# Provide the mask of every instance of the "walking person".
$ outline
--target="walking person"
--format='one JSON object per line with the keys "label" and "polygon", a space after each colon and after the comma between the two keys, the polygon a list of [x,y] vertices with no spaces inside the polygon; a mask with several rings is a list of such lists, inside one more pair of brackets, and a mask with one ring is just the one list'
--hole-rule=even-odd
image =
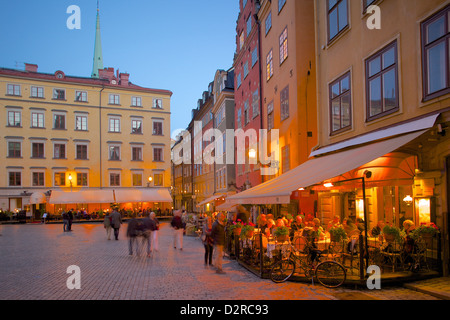
{"label": "walking person", "polygon": [[212,220],[210,216],[206,217],[205,222],[203,225],[202,232],[202,241],[204,245],[205,251],[204,259],[204,263],[205,269],[207,266],[211,267],[212,265],[213,250],[214,242],[213,238],[211,237],[212,227]]}
{"label": "walking person", "polygon": [[69,209],[68,216],[68,231],[72,231],[72,223],[74,218],[73,213],[73,209],[71,209],[70,211]]}
{"label": "walking person", "polygon": [[126,235],[128,239],[129,253],[129,255],[133,255],[133,249],[135,246],[136,250],[136,253],[138,253],[137,238],[139,234],[139,229],[140,229],[139,225],[139,221],[135,218],[128,220]]}
{"label": "walking person", "polygon": [[172,218],[171,225],[173,227],[174,231],[173,245],[176,250],[177,246],[181,251],[183,248],[183,241],[184,225],[181,216],[181,210],[177,210],[174,214],[174,217]]}
{"label": "walking person", "polygon": [[63,226],[63,230],[64,232],[69,231],[69,217],[66,211],[64,209],[62,212]]}
{"label": "walking person", "polygon": [[112,229],[111,224],[111,216],[109,212],[107,212],[105,216],[103,224],[106,231],[108,241],[109,240],[111,240],[111,233]]}
{"label": "walking person", "polygon": [[156,226],[154,220],[150,219],[149,215],[147,212],[142,220],[142,229],[143,245],[145,245],[146,243],[147,249],[147,257],[151,257],[152,234],[156,228]]}
{"label": "walking person", "polygon": [[217,216],[216,220],[212,226],[211,236],[214,241],[214,253],[215,257],[214,261],[214,265],[216,268],[216,273],[222,274],[225,273],[222,268],[223,253],[224,249],[225,241],[225,218],[224,213],[220,212]]}
{"label": "walking person", "polygon": [[121,214],[116,210],[113,210],[112,214],[111,215],[111,226],[114,230],[115,241],[116,240],[118,240],[119,232],[122,222]]}
{"label": "walking person", "polygon": [[154,222],[155,228],[152,233],[152,242],[151,240],[152,246],[152,251],[158,251],[159,249],[158,235],[158,231],[160,227],[160,223],[156,216],[157,215],[153,212],[151,212],[150,215],[150,219]]}

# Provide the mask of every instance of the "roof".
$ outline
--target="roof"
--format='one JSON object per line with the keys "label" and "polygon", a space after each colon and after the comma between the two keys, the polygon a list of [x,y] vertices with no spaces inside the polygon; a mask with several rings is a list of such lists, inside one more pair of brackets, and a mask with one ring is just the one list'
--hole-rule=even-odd
{"label": "roof", "polygon": [[172,96],[172,92],[168,90],[148,88],[139,86],[129,82],[127,84],[123,84],[119,81],[117,81],[117,84],[113,84],[107,79],[74,76],[66,75],[61,71],[59,70],[52,74],[50,73],[44,73],[27,71],[14,69],[4,68],[0,68],[0,75],[32,79],[36,80],[53,81],[73,84],[77,84],[99,86],[112,88],[117,89],[132,90],[143,91],[151,93],[155,93],[164,94]]}

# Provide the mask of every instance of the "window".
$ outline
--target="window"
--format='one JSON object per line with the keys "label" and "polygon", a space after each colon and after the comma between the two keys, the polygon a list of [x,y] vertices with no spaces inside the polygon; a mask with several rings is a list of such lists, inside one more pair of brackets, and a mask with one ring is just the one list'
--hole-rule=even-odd
{"label": "window", "polygon": [[40,142],[33,142],[32,145],[32,158],[39,158],[43,159],[45,157],[44,150],[44,143]]}
{"label": "window", "polygon": [[44,88],[42,87],[31,86],[31,97],[36,98],[44,98]]}
{"label": "window", "polygon": [[137,107],[141,107],[142,105],[142,98],[140,97],[132,97],[132,104],[130,105]]}
{"label": "window", "polygon": [[239,73],[237,76],[237,88],[239,88],[240,87],[242,82],[241,78],[241,74]]}
{"label": "window", "polygon": [[21,112],[19,111],[8,111],[8,126],[11,127],[21,127]]}
{"label": "window", "polygon": [[9,141],[8,144],[8,158],[21,158],[21,142],[11,141]]}
{"label": "window", "polygon": [[77,186],[88,186],[88,174],[86,173],[77,173]]}
{"label": "window", "polygon": [[242,109],[240,109],[242,108],[238,109],[237,116],[237,128],[241,128],[242,126],[242,119],[241,121],[242,115]]}
{"label": "window", "polygon": [[110,173],[110,186],[120,186],[120,173]]}
{"label": "window", "polygon": [[56,129],[65,130],[66,126],[65,125],[65,115],[61,114],[54,114],[53,119],[54,119],[53,124],[53,129]]}
{"label": "window", "polygon": [[265,20],[265,34],[267,35],[270,30],[272,26],[272,16],[270,11],[269,13]]}
{"label": "window", "polygon": [[120,95],[116,94],[109,94],[109,104],[119,105],[120,103]]}
{"label": "window", "polygon": [[247,26],[246,25],[247,29],[247,38],[250,34],[252,29],[252,16],[250,15],[247,20],[246,24]]}
{"label": "window", "polygon": [[286,0],[278,0],[278,12],[280,12],[283,8],[286,2]]}
{"label": "window", "polygon": [[53,99],[58,100],[65,100],[65,90],[63,89],[53,89]]}
{"label": "window", "polygon": [[242,31],[239,37],[239,50],[242,49],[244,42],[244,32]]}
{"label": "window", "polygon": [[21,186],[21,172],[9,172],[9,186]]}
{"label": "window", "polygon": [[247,99],[244,103],[244,126],[248,124],[250,122],[249,109],[249,102]]}
{"label": "window", "polygon": [[132,147],[132,161],[142,161],[142,147]]}
{"label": "window", "polygon": [[87,92],[85,91],[76,91],[75,96],[75,101],[80,102],[87,102]]}
{"label": "window", "polygon": [[273,52],[274,51],[270,50],[266,58],[266,80],[268,81],[273,75]]}
{"label": "window", "polygon": [[248,66],[248,62],[245,62],[243,66],[244,79],[248,76],[249,70]]}
{"label": "window", "polygon": [[66,146],[65,144],[55,143],[54,146],[54,159],[65,159],[66,157]]}
{"label": "window", "polygon": [[163,123],[160,121],[153,121],[153,135],[163,135]]}
{"label": "window", "polygon": [[35,186],[44,186],[44,172],[33,172],[32,175],[32,185]]}
{"label": "window", "polygon": [[163,107],[163,103],[162,99],[153,99],[153,108],[158,109],[162,109]]}
{"label": "window", "polygon": [[57,172],[55,173],[54,174],[54,186],[64,186],[66,185],[65,178],[65,172]]}
{"label": "window", "polygon": [[142,182],[143,178],[142,177],[142,173],[133,173],[132,176],[132,182],[134,187],[142,186]]}
{"label": "window", "polygon": [[21,96],[21,87],[20,85],[12,84],[8,84],[7,87],[7,95]]}
{"label": "window", "polygon": [[364,10],[365,13],[366,11],[366,9],[377,0],[363,0]]}
{"label": "window", "polygon": [[243,0],[243,8],[245,8],[247,3],[247,0]]}
{"label": "window", "polygon": [[76,145],[76,159],[81,160],[87,160],[88,158],[88,147],[87,145],[79,144],[80,145]]}
{"label": "window", "polygon": [[289,145],[287,145],[281,148],[283,149],[281,150],[282,154],[282,173],[284,173],[290,170],[290,149]]}
{"label": "window", "polygon": [[422,25],[422,53],[423,59],[422,63],[423,73],[423,93],[425,101],[450,92],[450,41],[450,6],[447,6],[446,8],[425,21]]}
{"label": "window", "polygon": [[328,0],[328,41],[330,41],[343,31],[348,25],[348,7],[347,0]]}
{"label": "window", "polygon": [[80,131],[87,131],[87,116],[85,116],[77,115],[75,118],[75,130]]}
{"label": "window", "polygon": [[255,47],[252,52],[252,67],[257,63],[258,59],[258,47]]}
{"label": "window", "polygon": [[366,72],[367,112],[367,120],[372,120],[381,116],[397,111],[399,107],[398,96],[398,76],[397,53],[397,44],[396,41],[366,60]]}
{"label": "window", "polygon": [[272,100],[267,106],[267,112],[268,116],[267,121],[268,121],[267,125],[269,131],[270,130],[274,128],[274,115],[273,110],[274,104]]}
{"label": "window", "polygon": [[281,118],[281,122],[289,117],[289,86],[288,86],[280,92],[280,102]]}
{"label": "window", "polygon": [[34,128],[44,128],[44,113],[40,112],[32,112],[31,115],[31,127]]}
{"label": "window", "polygon": [[154,186],[163,186],[163,174],[161,173],[155,173],[154,176],[154,180],[153,178],[154,184]]}
{"label": "window", "polygon": [[109,160],[118,161],[120,160],[120,146],[109,146]]}
{"label": "window", "polygon": [[142,120],[140,119],[133,119],[132,122],[132,132],[130,133],[137,134],[142,134]]}
{"label": "window", "polygon": [[350,128],[351,124],[351,90],[350,71],[348,73],[331,83],[329,87],[330,101],[331,132],[336,133],[344,130]]}
{"label": "window", "polygon": [[252,118],[254,118],[259,115],[259,90],[257,89],[253,92],[252,97]]}
{"label": "window", "polygon": [[120,118],[109,117],[109,132],[120,132]]}
{"label": "window", "polygon": [[159,161],[157,162],[163,161],[163,148],[158,147],[154,147],[156,148],[153,148],[153,161]]}
{"label": "window", "polygon": [[287,26],[283,31],[279,38],[280,59],[280,65],[287,59],[288,55],[288,43]]}

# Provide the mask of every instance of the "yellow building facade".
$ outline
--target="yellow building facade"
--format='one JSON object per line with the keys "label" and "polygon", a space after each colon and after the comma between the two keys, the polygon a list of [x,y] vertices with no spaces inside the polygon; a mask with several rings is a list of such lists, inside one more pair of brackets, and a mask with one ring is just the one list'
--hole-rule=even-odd
{"label": "yellow building facade", "polygon": [[[92,211],[109,208],[109,202],[120,202],[122,207],[131,208],[142,207],[165,209],[169,204],[151,200],[148,189],[155,193],[162,189],[165,197],[171,185],[170,124],[170,91],[145,88],[132,84],[129,80],[129,74],[115,72],[111,67],[99,71],[99,79],[68,76],[58,70],[54,74],[38,73],[36,65],[26,64],[25,70],[0,69],[0,108],[2,115],[0,142],[2,169],[0,173],[0,209],[12,211],[25,210],[34,218],[38,218],[38,208],[54,213],[62,209],[81,208]],[[107,192],[104,199],[99,198],[96,204],[93,199],[78,203],[62,199],[60,204],[56,198],[60,191],[73,194],[63,194],[66,198],[81,199],[94,190],[110,190],[113,195]],[[132,191],[144,192],[141,198]]]}

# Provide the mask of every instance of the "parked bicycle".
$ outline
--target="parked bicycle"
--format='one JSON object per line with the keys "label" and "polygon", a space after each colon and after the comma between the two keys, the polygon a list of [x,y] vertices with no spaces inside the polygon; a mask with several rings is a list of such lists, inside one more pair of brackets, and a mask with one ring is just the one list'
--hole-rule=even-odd
{"label": "parked bicycle", "polygon": [[275,263],[271,270],[270,275],[271,280],[276,283],[280,283],[288,280],[293,275],[296,270],[302,270],[306,277],[316,278],[320,284],[328,288],[336,288],[342,285],[346,279],[346,270],[344,266],[337,261],[331,260],[321,261],[321,251],[316,249],[313,245],[304,238],[298,237],[293,240],[294,245],[290,244],[290,252],[287,259],[284,259]]}

